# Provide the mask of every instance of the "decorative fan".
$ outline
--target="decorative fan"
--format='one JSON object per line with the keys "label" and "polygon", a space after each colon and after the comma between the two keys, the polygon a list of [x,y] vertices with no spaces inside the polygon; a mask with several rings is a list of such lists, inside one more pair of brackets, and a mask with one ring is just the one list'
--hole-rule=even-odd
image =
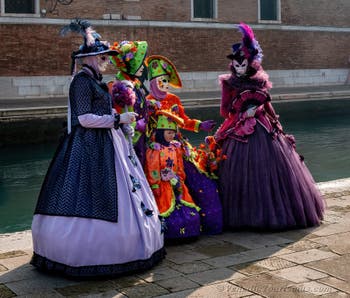
{"label": "decorative fan", "polygon": [[246,90],[240,93],[239,93],[237,97],[235,98],[233,102],[233,106],[240,112],[244,112],[245,111],[251,107],[255,106],[259,106],[270,100],[270,98],[269,94],[262,91],[256,90]]}

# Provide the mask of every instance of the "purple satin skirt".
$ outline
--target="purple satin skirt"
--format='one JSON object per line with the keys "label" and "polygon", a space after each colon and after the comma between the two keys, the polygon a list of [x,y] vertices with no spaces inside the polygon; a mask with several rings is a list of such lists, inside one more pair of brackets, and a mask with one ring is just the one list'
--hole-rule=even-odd
{"label": "purple satin skirt", "polygon": [[223,144],[223,152],[228,158],[221,161],[219,167],[219,191],[223,208],[224,228],[233,230],[248,229],[271,230],[282,230],[296,228],[304,228],[319,225],[324,213],[324,202],[307,167],[286,137],[281,134],[273,137],[257,122],[254,134],[248,136],[248,143],[239,142],[233,139],[226,139]]}

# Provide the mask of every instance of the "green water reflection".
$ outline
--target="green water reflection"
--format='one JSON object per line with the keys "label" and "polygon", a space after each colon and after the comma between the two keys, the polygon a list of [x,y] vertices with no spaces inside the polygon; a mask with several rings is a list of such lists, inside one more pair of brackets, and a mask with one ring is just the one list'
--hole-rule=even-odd
{"label": "green water reflection", "polygon": [[[305,157],[305,161],[316,181],[318,182],[350,177],[350,100],[329,100],[323,101],[280,103],[273,103],[286,132],[294,135],[297,142],[297,151]],[[0,233],[4,233],[24,230],[30,228],[32,216],[38,194],[45,174],[56,147],[57,143],[46,144],[11,146],[0,149]],[[193,109],[186,112],[192,117],[200,119],[215,119],[218,123],[222,121],[219,116],[218,108]],[[207,134],[202,132],[198,134],[185,132],[194,145],[198,145]]]}
{"label": "green water reflection", "polygon": [[38,145],[30,145],[12,146],[0,149],[1,156],[0,159],[0,233],[24,230],[30,228],[30,225],[35,204],[43,179],[56,146],[56,144],[42,144]]}
{"label": "green water reflection", "polygon": [[[280,120],[285,132],[294,135],[296,139],[297,152],[305,157],[305,162],[310,170],[316,182],[320,182],[350,177],[350,100],[323,100],[321,101],[289,102],[287,103],[274,103],[275,112],[280,115]],[[194,111],[189,111],[188,114],[199,119],[205,119],[214,118],[215,120],[219,119],[217,109],[201,109]],[[201,142],[206,134],[202,133],[197,134],[185,133],[195,143]],[[222,120],[218,120],[220,124]]]}

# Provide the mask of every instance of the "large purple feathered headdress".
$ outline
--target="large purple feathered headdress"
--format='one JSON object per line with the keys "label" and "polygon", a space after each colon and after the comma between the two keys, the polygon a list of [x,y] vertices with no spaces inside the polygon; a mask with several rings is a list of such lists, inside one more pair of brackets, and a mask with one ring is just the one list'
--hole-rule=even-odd
{"label": "large purple feathered headdress", "polygon": [[242,43],[236,43],[232,45],[232,53],[226,57],[232,60],[243,61],[241,60],[247,59],[250,65],[254,61],[261,63],[263,57],[262,50],[258,42],[255,38],[254,33],[250,26],[246,24],[241,22],[238,26],[239,31],[242,33]]}

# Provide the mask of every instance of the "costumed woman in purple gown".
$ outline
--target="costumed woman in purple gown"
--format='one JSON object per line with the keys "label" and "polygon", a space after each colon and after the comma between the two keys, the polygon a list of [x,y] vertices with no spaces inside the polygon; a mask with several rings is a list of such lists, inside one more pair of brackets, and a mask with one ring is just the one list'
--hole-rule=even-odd
{"label": "costumed woman in purple gown", "polygon": [[225,119],[215,135],[215,139],[222,149],[222,153],[226,158],[222,159],[219,165],[219,189],[222,202],[225,228],[235,230],[249,228],[265,230],[281,230],[295,228],[303,228],[319,225],[323,217],[324,207],[324,202],[309,171],[304,163],[302,157],[295,151],[295,142],[293,136],[285,134],[272,106],[269,91],[271,84],[266,73],[261,66],[262,52],[252,30],[248,25],[241,23],[238,27],[243,36],[241,43],[233,44],[231,54],[227,56],[231,61],[230,68],[232,73],[218,77],[222,87],[222,95],[220,113]]}
{"label": "costumed woman in purple gown", "polygon": [[64,274],[66,276],[82,278],[104,276],[114,276],[150,268],[164,258],[163,238],[157,205],[138,159],[129,159],[129,147],[123,132],[124,126],[135,121],[136,113],[130,112],[119,114],[113,109],[107,85],[103,83],[101,73],[106,69],[110,55],[118,54],[110,49],[106,42],[100,41],[100,37],[91,27],[87,21],[76,20],[61,30],[63,34],[70,31],[82,33],[85,42],[72,56],[72,69],[76,68],[76,59],[83,65],[79,72],[74,71],[69,93],[68,114],[68,132],[60,143],[49,168],[41,189],[32,224],[32,230],[34,253],[31,264],[44,271]]}

